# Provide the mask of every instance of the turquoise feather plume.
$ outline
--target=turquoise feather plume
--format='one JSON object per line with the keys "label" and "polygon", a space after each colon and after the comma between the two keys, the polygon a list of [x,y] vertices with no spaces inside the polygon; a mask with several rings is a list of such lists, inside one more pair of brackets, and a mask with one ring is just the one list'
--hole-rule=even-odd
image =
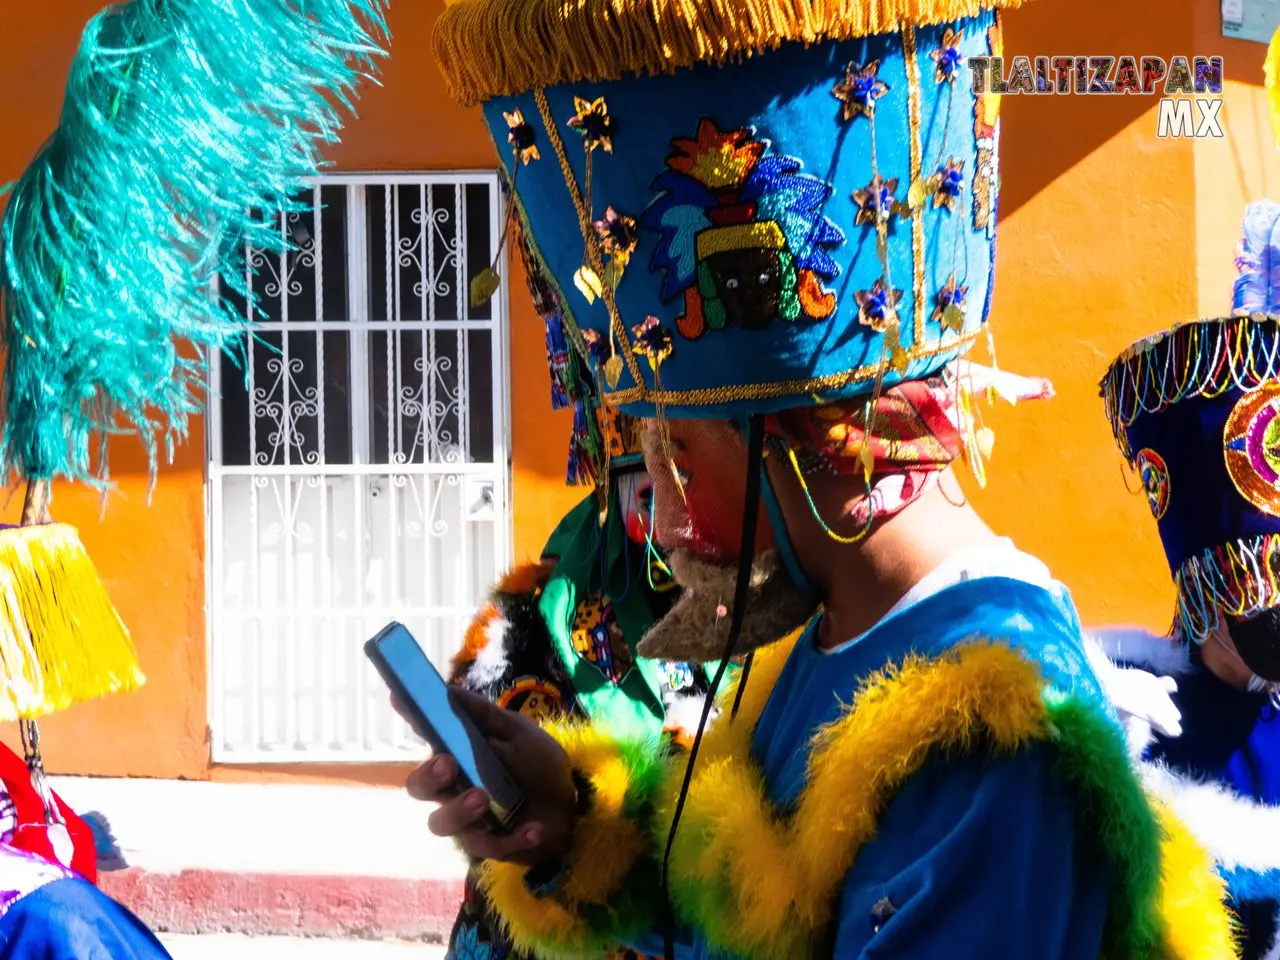
{"label": "turquoise feather plume", "polygon": [[59,126],[11,193],[1,230],[0,319],[5,355],[0,463],[6,477],[79,480],[103,487],[109,482],[106,436],[135,432],[149,453],[153,480],[162,437],[168,454],[186,435],[189,416],[202,407],[205,350],[239,350],[247,322],[209,295],[213,278],[248,297],[244,246],[279,254],[290,246],[273,214],[264,220],[252,212],[287,209],[307,178],[319,171],[321,148],[336,141],[360,80],[372,77],[386,44],[385,0],[133,0],[104,10],[88,23],[72,67]]}

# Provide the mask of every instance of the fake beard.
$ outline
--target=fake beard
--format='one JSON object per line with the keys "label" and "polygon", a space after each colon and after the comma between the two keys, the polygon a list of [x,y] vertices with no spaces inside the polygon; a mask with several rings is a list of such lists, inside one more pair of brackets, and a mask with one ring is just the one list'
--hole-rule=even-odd
{"label": "fake beard", "polygon": [[[730,627],[737,575],[736,567],[706,562],[686,549],[677,549],[667,559],[682,593],[670,612],[655,624],[638,645],[637,652],[647,658],[702,664],[722,658]],[[734,654],[735,658],[781,640],[806,624],[816,611],[816,605],[794,583],[780,565],[776,552],[771,549],[758,555],[753,566],[745,616]]]}

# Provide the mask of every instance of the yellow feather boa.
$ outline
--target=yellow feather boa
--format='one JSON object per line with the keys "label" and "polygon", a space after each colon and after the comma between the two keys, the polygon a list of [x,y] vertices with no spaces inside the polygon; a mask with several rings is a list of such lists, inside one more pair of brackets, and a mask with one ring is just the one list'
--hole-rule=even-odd
{"label": "yellow feather boa", "polygon": [[[811,752],[808,782],[792,816],[784,820],[775,815],[749,753],[754,728],[795,641],[795,637],[759,652],[736,723],[722,721],[707,734],[686,803],[672,865],[673,887],[717,892],[711,899],[732,906],[714,937],[717,946],[760,960],[812,956],[830,922],[840,887],[860,846],[873,836],[879,817],[894,794],[935,751],[965,752],[976,747],[1008,753],[1032,741],[1052,739],[1037,669],[1014,651],[999,644],[972,644],[934,661],[915,658],[871,678],[844,715],[816,735]],[[557,733],[576,767],[608,787],[585,826],[590,837],[579,845],[572,862],[573,887],[550,898],[536,899],[524,888],[522,868],[488,863],[483,876],[490,896],[510,926],[517,943],[551,956],[581,956],[600,946],[580,912],[586,903],[607,904],[639,856],[635,821],[623,815],[622,749],[602,737],[563,727]],[[1220,960],[1238,955],[1232,918],[1225,905],[1225,888],[1208,855],[1173,814],[1153,800],[1161,829],[1161,911],[1169,960]],[[683,773],[683,760],[673,761],[659,793],[651,843],[664,840]]]}

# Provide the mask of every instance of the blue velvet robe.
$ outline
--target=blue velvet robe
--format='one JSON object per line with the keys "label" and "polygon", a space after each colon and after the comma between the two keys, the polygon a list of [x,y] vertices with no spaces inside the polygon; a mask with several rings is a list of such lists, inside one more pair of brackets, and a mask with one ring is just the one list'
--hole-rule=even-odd
{"label": "blue velvet robe", "polygon": [[[827,955],[842,958],[910,960],[1098,960],[1110,888],[1109,871],[1077,845],[1075,815],[1065,787],[1052,776],[1044,746],[1034,745],[1007,758],[934,759],[905,785],[885,811],[876,839],[863,846],[844,881]],[[1079,620],[1064,588],[1047,589],[1017,580],[989,576],[957,583],[885,619],[854,643],[832,654],[817,648],[815,627],[800,638],[757,725],[753,748],[773,803],[784,813],[801,794],[811,739],[819,728],[835,720],[867,677],[913,652],[933,657],[978,638],[1006,643],[1040,665],[1047,681],[1058,690],[1107,703],[1086,661]],[[692,931],[677,948],[681,960],[710,960],[721,957]],[[635,947],[661,956],[661,937],[656,933]]]}
{"label": "blue velvet robe", "polygon": [[72,877],[48,883],[16,900],[0,918],[0,960],[172,960],[169,954],[152,933],[130,912],[83,879]]}
{"label": "blue velvet robe", "polygon": [[[1175,738],[1156,737],[1147,752],[1146,760],[1165,764],[1173,774],[1194,781],[1211,781],[1223,786],[1236,796],[1274,810],[1274,822],[1267,828],[1272,837],[1280,837],[1280,715],[1267,694],[1246,692],[1224,683],[1201,664],[1198,647],[1190,650],[1190,663],[1176,677],[1178,689],[1173,697],[1182,715],[1183,734]],[[1243,960],[1258,960],[1269,955],[1280,955],[1277,917],[1280,912],[1280,862],[1256,863],[1247,868],[1228,862],[1219,866],[1232,895],[1233,905],[1245,929]],[[1147,661],[1135,661],[1130,664],[1142,668],[1153,666]],[[1280,843],[1272,842],[1268,845],[1280,852]],[[1241,843],[1250,846],[1249,837],[1240,837]],[[1195,819],[1188,818],[1193,831],[1196,827]],[[1265,848],[1254,845],[1255,854]],[[1222,861],[1223,852],[1214,850]]]}

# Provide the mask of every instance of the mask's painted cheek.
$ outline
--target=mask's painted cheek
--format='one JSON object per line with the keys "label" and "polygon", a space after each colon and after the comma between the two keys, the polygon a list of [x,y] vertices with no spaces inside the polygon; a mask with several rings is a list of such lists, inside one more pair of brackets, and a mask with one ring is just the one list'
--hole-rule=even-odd
{"label": "mask's painted cheek", "polygon": [[650,513],[653,503],[652,483],[646,482],[636,488],[634,499],[630,503],[624,517],[627,536],[634,543],[643,545],[648,541],[650,534]]}
{"label": "mask's painted cheek", "polygon": [[[685,549],[701,559],[718,563],[736,563],[742,540],[742,517],[746,483],[744,457],[739,455],[740,439],[730,427],[721,423],[692,421],[681,425],[681,434],[675,440],[674,464],[665,460],[651,444],[646,451],[654,500],[654,538],[666,550]],[[775,542],[762,504],[757,529],[757,551],[769,549]],[[682,493],[670,469],[673,465],[679,471],[684,488]]]}
{"label": "mask's painted cheek", "polygon": [[[692,551],[702,559],[727,562],[736,561],[742,547],[742,523],[745,489],[740,488],[730,496],[723,496],[720,490],[708,491],[691,484],[686,492],[689,517],[693,535]],[[755,548],[757,553],[774,547],[774,538],[766,512],[762,507],[758,518]]]}

